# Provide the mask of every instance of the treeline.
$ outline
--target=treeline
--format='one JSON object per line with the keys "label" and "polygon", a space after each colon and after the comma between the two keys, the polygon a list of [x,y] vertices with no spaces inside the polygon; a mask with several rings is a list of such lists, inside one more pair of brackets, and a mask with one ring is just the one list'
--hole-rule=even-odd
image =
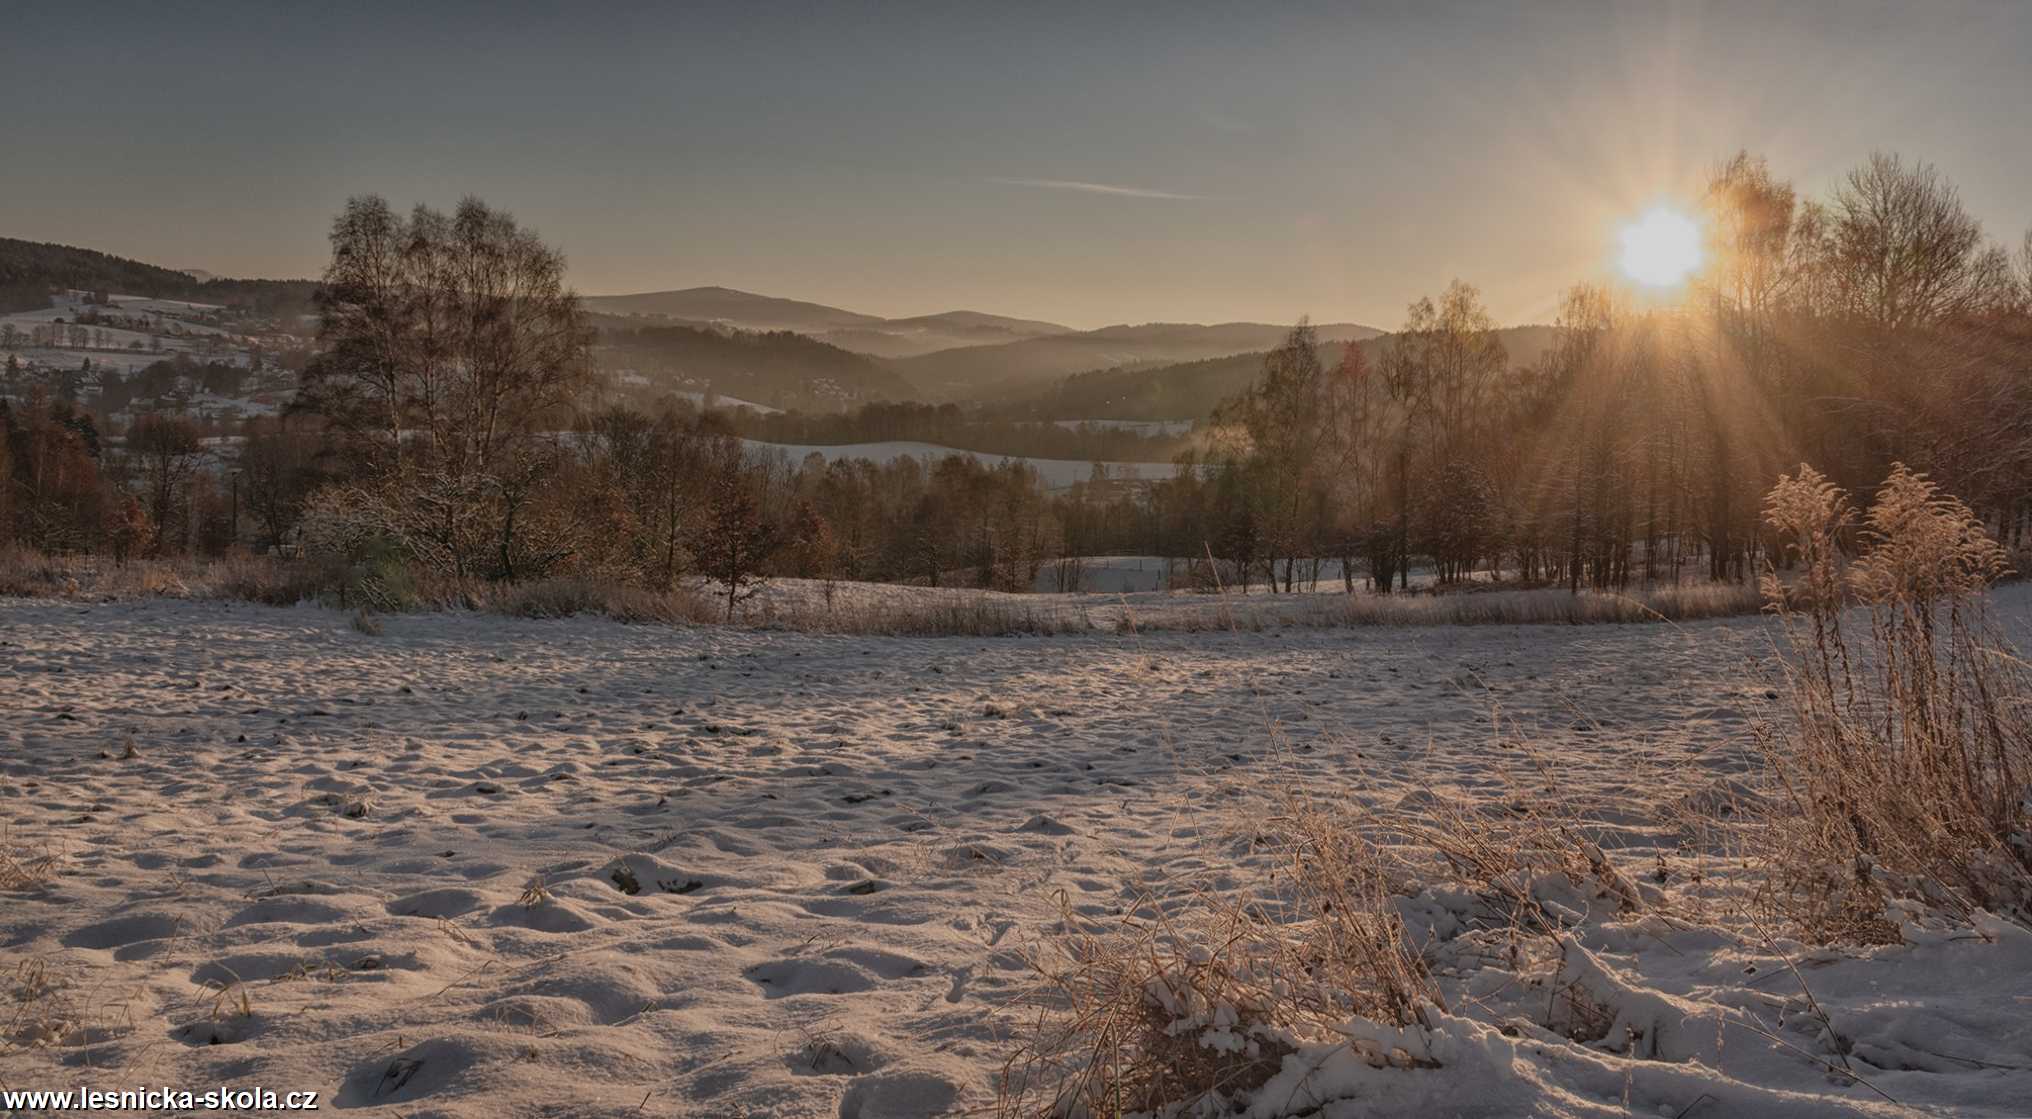
{"label": "treeline", "polygon": [[186,554],[221,555],[236,543],[237,477],[218,468],[217,454],[194,423],[176,416],[152,415],[139,418],[116,443],[102,435],[91,415],[70,403],[38,393],[23,402],[0,399],[0,546],[17,545],[45,553],[102,553],[122,563],[131,558]]}
{"label": "treeline", "polygon": [[1135,429],[1111,427],[1104,424],[1061,425],[1052,421],[990,419],[962,410],[957,404],[871,403],[843,413],[759,413],[735,408],[727,422],[744,437],[760,441],[798,445],[833,445],[888,442],[922,442],[994,455],[1084,461],[1168,462],[1192,445],[1191,436],[1147,435]]}

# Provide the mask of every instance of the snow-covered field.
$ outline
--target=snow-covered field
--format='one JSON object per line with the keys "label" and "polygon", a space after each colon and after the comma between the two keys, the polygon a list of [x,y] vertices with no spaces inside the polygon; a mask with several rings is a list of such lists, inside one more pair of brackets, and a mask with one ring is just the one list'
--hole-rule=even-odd
{"label": "snow-covered field", "polygon": [[[748,446],[761,452],[782,451],[793,464],[816,452],[827,462],[849,459],[867,459],[881,464],[903,457],[913,457],[928,465],[951,455],[963,455],[991,465],[1008,460],[1012,457],[946,447],[927,443],[906,441],[829,445],[790,445],[747,440]],[[1047,488],[1063,489],[1091,478],[1095,464],[1087,461],[1034,458],[1017,458],[1037,471]],[[1160,480],[1175,476],[1176,465],[1168,463],[1101,463],[1110,479]]]}
{"label": "snow-covered field", "polygon": [[[2009,927],[1920,934],[1892,949],[1777,953],[1699,920],[1717,883],[1675,822],[1734,786],[1770,702],[1761,669],[1772,635],[1762,619],[1643,626],[1426,628],[908,640],[449,614],[393,617],[372,637],[325,610],[159,600],[104,604],[0,599],[0,840],[11,858],[57,857],[49,884],[0,894],[0,1087],[251,1085],[324,1091],[327,1106],[392,1116],[933,1116],[990,1108],[1031,947],[1068,906],[1091,917],[1264,872],[1271,858],[1238,839],[1294,788],[1409,814],[1454,791],[1504,796],[1550,784],[1590,805],[1603,842],[1633,872],[1665,864],[1674,917],[1593,918],[1572,936],[1572,975],[1640,1035],[1630,1049],[1572,1041],[1544,1027],[1549,995],[1462,938],[1431,945],[1451,1009],[1422,1043],[1438,1068],[1372,1068],[1350,1055],[1262,1107],[1261,1115],[2025,1115],[2032,1092],[2032,937]],[[1832,1051],[1801,992],[1800,975],[1845,1039],[1858,1081],[1828,1074]],[[1420,928],[1444,933],[1459,891],[1431,890],[1408,903]],[[2021,634],[2032,599],[2014,588],[2002,604]]]}
{"label": "snow-covered field", "polygon": [[706,407],[710,398],[711,406],[724,409],[745,409],[761,414],[780,414],[782,409],[736,397],[719,394],[713,394],[709,399],[706,393],[697,391],[687,391],[674,394],[701,407]]}
{"label": "snow-covered field", "polygon": [[[96,312],[107,321],[83,326],[91,335],[91,347],[21,344],[14,352],[19,361],[28,368],[72,370],[85,366],[130,375],[154,363],[185,354],[202,360],[247,366],[250,359],[244,350],[229,346],[231,331],[198,319],[223,309],[216,305],[115,294],[107,304],[94,305],[68,295],[54,296],[48,308],[0,314],[0,327],[14,326],[26,340],[37,330],[60,323],[76,324],[80,316]],[[146,320],[161,328],[173,328],[177,333],[132,329],[116,324],[130,320]]]}

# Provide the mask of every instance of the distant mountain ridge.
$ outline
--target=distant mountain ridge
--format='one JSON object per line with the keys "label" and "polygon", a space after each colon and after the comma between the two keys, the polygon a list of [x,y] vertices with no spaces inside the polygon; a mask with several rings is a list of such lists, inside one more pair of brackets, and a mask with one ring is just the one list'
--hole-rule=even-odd
{"label": "distant mountain ridge", "polygon": [[[1106,327],[1097,330],[1015,341],[997,346],[947,350],[895,362],[896,368],[934,399],[995,399],[1023,395],[1069,375],[1096,370],[1156,366],[1262,352],[1275,346],[1289,331],[1291,326],[1255,323],[1196,324],[1150,323]],[[1379,336],[1384,332],[1355,323],[1328,323],[1315,325],[1322,342],[1359,341]]]}
{"label": "distant mountain ridge", "polygon": [[723,324],[746,330],[810,333],[831,329],[875,325],[884,319],[811,302],[754,294],[716,285],[676,290],[607,296],[581,296],[581,301],[588,309],[608,314],[669,318],[685,324]]}
{"label": "distant mountain ridge", "polygon": [[[610,341],[630,332],[642,335],[625,353],[610,352],[607,358],[618,366],[639,361],[694,380],[705,374],[725,393],[790,409],[823,403],[809,394],[821,368],[825,398],[836,407],[870,399],[982,402],[1033,398],[1071,375],[1106,371],[1111,374],[1242,356],[1234,367],[1250,369],[1291,330],[1289,325],[1244,322],[1120,324],[1082,332],[1054,323],[964,310],[889,320],[826,305],[712,286],[671,291],[583,298]],[[1377,338],[1384,332],[1365,325],[1341,322],[1315,325],[1323,343],[1342,344]],[[773,337],[730,349],[701,335],[732,330]],[[820,349],[790,345],[793,336],[841,353],[841,357],[822,358]],[[648,355],[639,343],[653,337],[660,353]],[[783,368],[766,367],[764,353],[785,364]],[[1192,412],[1154,418],[1190,418]]]}
{"label": "distant mountain ridge", "polygon": [[[1288,330],[1289,325],[1244,322],[1120,324],[1083,332],[1057,323],[964,310],[900,318],[883,318],[822,304],[711,286],[658,292],[581,297],[588,308],[605,315],[627,316],[647,324],[799,334],[847,351],[886,360],[922,399],[942,401],[1006,398],[1031,392],[1068,375],[1096,370],[1191,362],[1271,349]],[[1382,335],[1382,330],[1342,321],[1317,325],[1322,342],[1358,341]]]}
{"label": "distant mountain ridge", "polygon": [[720,326],[759,332],[786,331],[803,334],[857,353],[886,358],[905,357],[946,349],[995,344],[1072,332],[1061,324],[963,310],[890,319],[810,302],[756,294],[718,286],[711,286],[650,293],[581,297],[587,309],[606,314],[648,317],[673,325]]}

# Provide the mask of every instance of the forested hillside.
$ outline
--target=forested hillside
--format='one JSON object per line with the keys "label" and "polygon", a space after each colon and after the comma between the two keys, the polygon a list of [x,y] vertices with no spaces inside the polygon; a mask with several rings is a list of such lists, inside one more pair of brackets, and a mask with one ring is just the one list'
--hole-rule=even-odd
{"label": "forested hillside", "polygon": [[[991,409],[1000,416],[1061,419],[1172,420],[1204,419],[1223,401],[1239,393],[1260,375],[1266,354],[1260,351],[1168,365],[1116,367],[1077,373],[1044,389]],[[1510,366],[1529,366],[1539,361],[1554,341],[1557,332],[1546,326],[1522,326],[1498,331]],[[1382,360],[1394,348],[1396,335],[1381,335],[1358,343],[1371,362]],[[1341,362],[1348,343],[1325,340],[1320,347],[1322,362],[1330,367]]]}
{"label": "forested hillside", "polygon": [[316,282],[305,280],[200,279],[188,273],[88,249],[0,237],[0,312],[45,308],[51,289],[74,289],[213,303],[242,308],[268,317],[310,313]]}
{"label": "forested hillside", "polygon": [[647,380],[652,391],[711,391],[785,409],[832,412],[861,401],[912,399],[913,386],[881,361],[787,331],[751,332],[680,326],[635,326],[601,315],[602,328],[595,354],[602,367],[614,373],[631,373]]}
{"label": "forested hillside", "polygon": [[[1268,350],[1282,338],[1286,326],[1255,323],[1196,324],[1186,323],[1152,323],[1104,327],[1097,330],[1028,339],[1005,344],[945,350],[899,361],[896,368],[935,400],[991,401],[1022,397],[1066,375],[1121,366],[1153,366]],[[1372,338],[1382,332],[1359,324],[1335,323],[1316,327],[1323,341]]]}

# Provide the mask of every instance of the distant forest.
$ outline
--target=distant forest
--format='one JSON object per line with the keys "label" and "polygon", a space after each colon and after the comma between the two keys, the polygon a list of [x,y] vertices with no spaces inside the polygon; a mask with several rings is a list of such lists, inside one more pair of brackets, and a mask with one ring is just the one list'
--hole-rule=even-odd
{"label": "distant forest", "polygon": [[836,410],[864,400],[909,399],[916,395],[913,386],[881,360],[858,354],[791,332],[747,332],[683,326],[643,326],[636,320],[600,315],[590,319],[601,328],[594,349],[600,365],[611,372],[632,371],[669,388],[672,377],[684,380],[683,388],[698,391],[712,387],[725,394],[773,407],[820,411]]}
{"label": "distant forest", "polygon": [[88,249],[0,237],[0,312],[32,310],[48,307],[50,289],[70,289],[212,303],[233,307],[260,317],[278,319],[312,313],[316,282],[308,280],[222,279],[199,280],[189,274]]}
{"label": "distant forest", "polygon": [[920,442],[996,455],[1080,461],[1168,463],[1195,444],[1192,435],[1148,435],[1098,424],[1063,425],[1053,421],[995,419],[984,417],[953,404],[873,403],[845,413],[785,413],[762,415],[736,408],[725,417],[728,426],[744,437],[765,442],[801,445],[832,445],[893,442]]}
{"label": "distant forest", "polygon": [[[1075,373],[1043,389],[983,406],[988,415],[1007,418],[1084,417],[1151,421],[1205,418],[1261,375],[1264,350],[1165,365],[1144,364]],[[1511,365],[1527,366],[1537,362],[1554,343],[1557,333],[1549,326],[1524,326],[1501,329],[1499,336]],[[1326,341],[1320,344],[1321,360],[1328,365],[1339,364],[1350,344],[1359,347],[1371,364],[1391,352],[1394,334],[1354,342]]]}

